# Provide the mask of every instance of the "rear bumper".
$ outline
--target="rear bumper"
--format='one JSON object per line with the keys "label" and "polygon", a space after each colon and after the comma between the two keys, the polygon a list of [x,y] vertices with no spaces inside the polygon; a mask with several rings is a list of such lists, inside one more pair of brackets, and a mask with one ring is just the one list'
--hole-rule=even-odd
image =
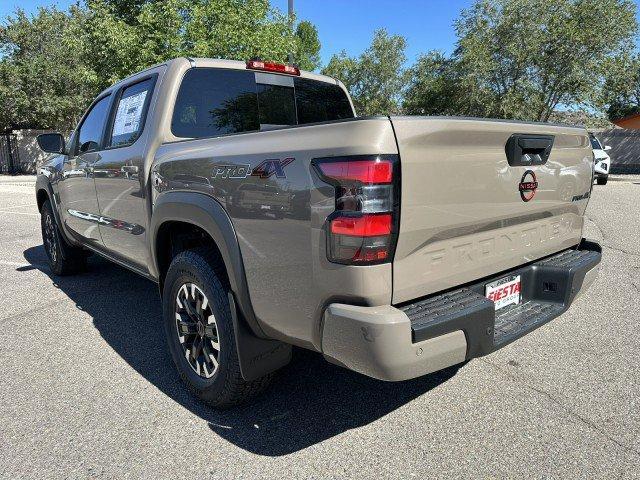
{"label": "rear bumper", "polygon": [[[492,352],[523,336],[565,312],[576,298],[588,288],[596,278],[602,250],[598,244],[584,240],[577,248],[564,251],[549,257],[464,287],[396,306],[364,307],[333,303],[325,310],[322,340],[322,352],[328,360],[369,376],[383,380],[395,381],[418,377]],[[508,275],[520,275],[522,283],[521,303],[495,311],[493,302],[484,297],[484,284]]]}

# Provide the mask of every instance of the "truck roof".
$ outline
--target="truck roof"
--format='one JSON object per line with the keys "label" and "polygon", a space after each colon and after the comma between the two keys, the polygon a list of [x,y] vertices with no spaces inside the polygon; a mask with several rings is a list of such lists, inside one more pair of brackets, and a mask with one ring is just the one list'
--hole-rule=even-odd
{"label": "truck roof", "polygon": [[[186,60],[191,63],[192,68],[201,67],[218,68],[222,68],[240,70],[247,70],[247,66],[246,61],[232,60],[211,58],[191,57],[178,57],[173,59],[150,66],[145,69],[135,73],[117,82],[108,89],[116,87],[120,84],[147,71],[163,65],[168,65],[173,62]],[[332,77],[303,70],[300,70],[300,77],[343,86],[342,82]],[[275,72],[268,72],[274,74],[288,75]]]}

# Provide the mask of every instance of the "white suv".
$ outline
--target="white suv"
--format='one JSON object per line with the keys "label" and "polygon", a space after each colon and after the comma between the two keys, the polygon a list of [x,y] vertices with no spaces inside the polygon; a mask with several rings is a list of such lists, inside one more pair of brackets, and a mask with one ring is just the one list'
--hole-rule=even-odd
{"label": "white suv", "polygon": [[595,175],[598,185],[605,185],[607,182],[610,169],[610,164],[611,160],[609,155],[605,153],[611,150],[611,146],[602,146],[601,142],[591,133],[589,134],[594,155],[595,161],[594,172],[595,170]]}

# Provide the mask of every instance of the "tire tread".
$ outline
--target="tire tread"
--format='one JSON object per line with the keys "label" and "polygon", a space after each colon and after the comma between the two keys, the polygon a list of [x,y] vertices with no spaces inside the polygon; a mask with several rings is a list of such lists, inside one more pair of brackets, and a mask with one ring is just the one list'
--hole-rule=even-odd
{"label": "tire tread", "polygon": [[[226,327],[223,331],[224,345],[230,345],[232,349],[228,364],[224,370],[225,375],[221,389],[210,392],[196,388],[182,368],[178,368],[179,373],[182,380],[193,394],[209,406],[219,409],[224,409],[243,404],[263,391],[271,381],[273,373],[251,381],[245,381],[241,374],[232,323],[231,313],[227,293],[229,289],[229,285],[224,264],[211,248],[205,247],[199,247],[194,249],[182,251],[174,258],[167,274],[167,278],[177,269],[177,273],[182,271],[191,272],[181,266],[187,264],[190,268],[197,269],[204,282],[209,285],[214,295],[210,301],[215,302],[224,313]],[[165,286],[165,296],[171,292],[172,286],[167,282]],[[165,301],[171,301],[168,297]]]}
{"label": "tire tread", "polygon": [[58,260],[54,265],[49,258],[49,265],[53,273],[60,276],[65,276],[80,273],[86,270],[87,264],[87,254],[83,249],[69,245],[61,234],[60,228],[55,219],[51,203],[48,199],[42,204],[41,222],[41,226],[43,233],[43,243],[44,241],[44,216],[48,214],[52,216],[54,224],[57,241],[58,255]]}

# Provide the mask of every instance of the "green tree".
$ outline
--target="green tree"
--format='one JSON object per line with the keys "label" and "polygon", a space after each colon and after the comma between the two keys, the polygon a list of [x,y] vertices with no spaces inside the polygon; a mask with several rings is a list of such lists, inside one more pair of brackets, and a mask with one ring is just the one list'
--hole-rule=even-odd
{"label": "green tree", "polygon": [[464,11],[454,25],[459,39],[455,55],[461,74],[461,86],[468,104],[467,111],[485,116],[546,121],[558,105],[576,105],[599,106],[602,100],[603,87],[611,64],[632,49],[636,29],[635,4],[628,0],[479,0],[469,9]]}
{"label": "green tree", "polygon": [[464,95],[459,86],[459,76],[455,60],[447,57],[440,51],[432,51],[420,56],[415,64],[408,72],[408,82],[402,106],[403,112],[407,114],[422,115],[458,115],[463,108],[461,100]]}
{"label": "green tree", "polygon": [[113,14],[105,3],[99,0],[89,0],[84,10],[86,18],[84,22],[78,24],[72,23],[85,65],[94,71],[99,83],[98,92],[132,73],[144,65],[148,58],[148,52],[143,49],[140,27],[136,27],[127,23]]}
{"label": "green tree", "polygon": [[640,54],[630,55],[622,61],[613,64],[609,76],[605,85],[605,102],[607,106],[607,115],[610,120],[616,120],[634,114],[640,113]]}
{"label": "green tree", "polygon": [[41,9],[31,18],[22,10],[17,10],[15,14],[8,18],[0,30],[0,130],[25,127],[69,129],[97,92],[99,81],[94,70],[85,63],[82,42],[77,33],[86,20],[86,11],[73,6],[68,14],[53,7]]}
{"label": "green tree", "polygon": [[347,56],[344,51],[332,57],[322,73],[340,79],[348,89],[353,99],[358,115],[393,114],[399,113],[403,89],[406,81],[406,70],[404,66],[405,60],[406,41],[404,37],[397,35],[390,35],[383,29],[375,31],[372,43],[363,54],[356,58]]}
{"label": "green tree", "polygon": [[194,56],[245,60],[254,57],[283,62],[287,60],[288,54],[294,50],[296,41],[287,17],[278,10],[271,7],[268,0],[212,0],[205,2],[188,2],[186,17],[189,18],[184,27],[184,50]]}
{"label": "green tree", "polygon": [[108,10],[111,13],[118,19],[123,21],[128,24],[133,25],[137,24],[137,18],[145,4],[152,3],[150,0],[104,0],[103,4]]}
{"label": "green tree", "polygon": [[303,21],[298,24],[295,32],[296,48],[294,56],[297,64],[300,69],[312,71],[320,68],[320,51],[321,45],[319,40],[317,28],[310,21]]}

